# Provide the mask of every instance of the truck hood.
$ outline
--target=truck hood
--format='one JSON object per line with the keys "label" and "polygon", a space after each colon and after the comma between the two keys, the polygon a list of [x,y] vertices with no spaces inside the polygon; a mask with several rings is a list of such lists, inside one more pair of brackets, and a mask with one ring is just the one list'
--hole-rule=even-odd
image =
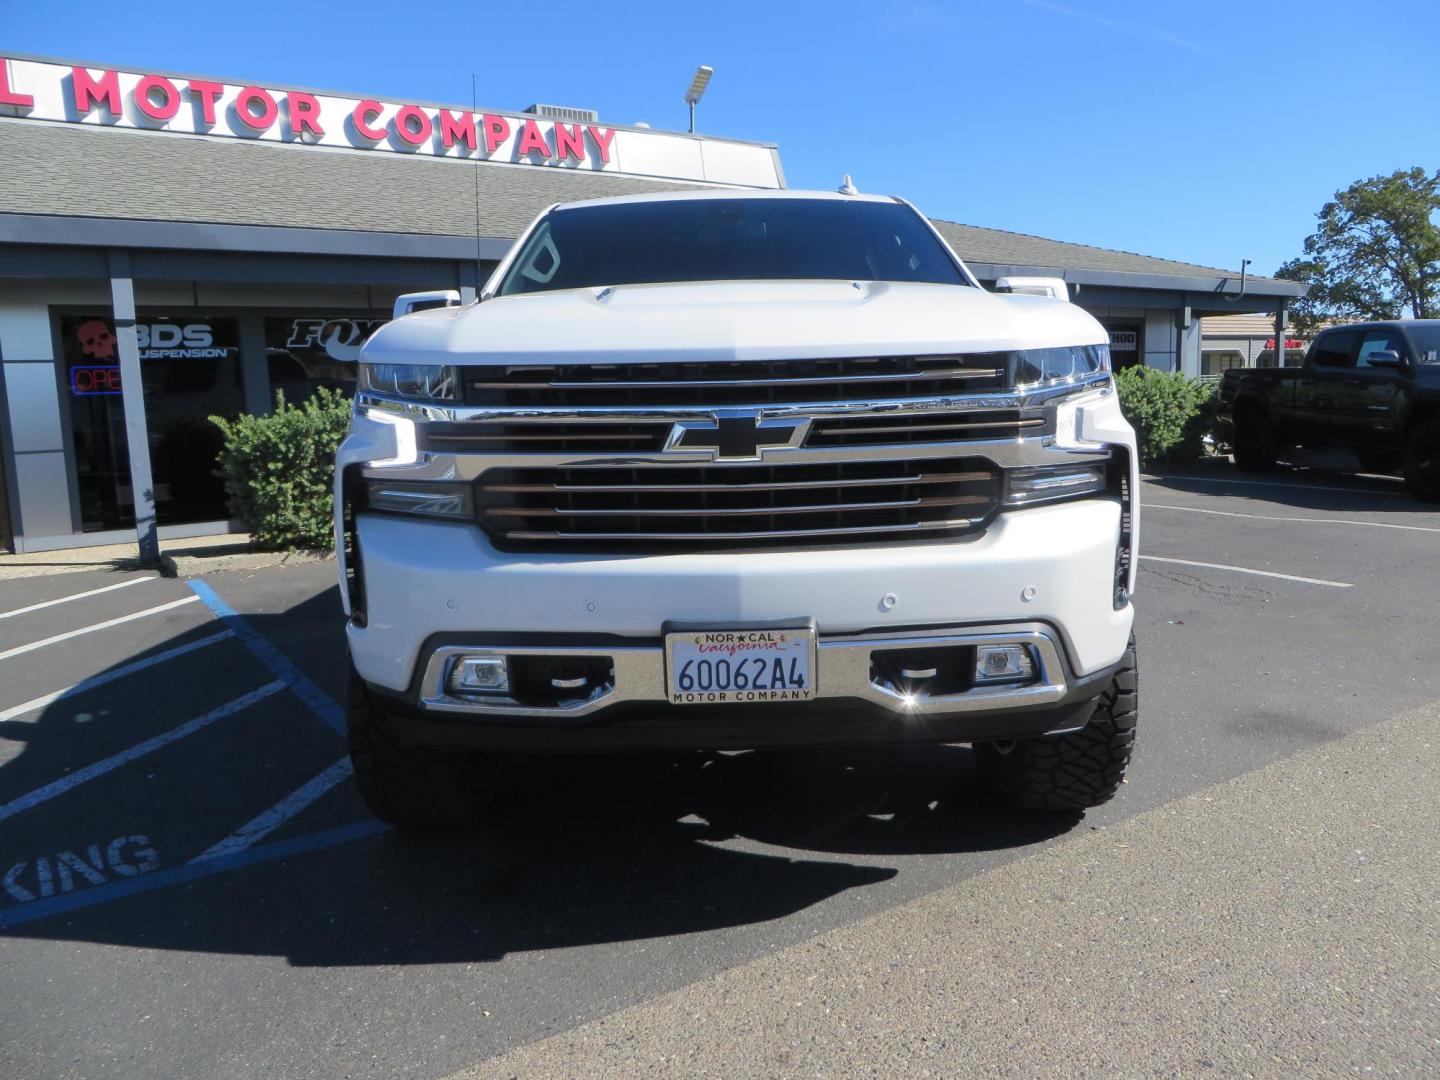
{"label": "truck hood", "polygon": [[361,361],[451,364],[542,364],[669,361],[734,361],[991,351],[1105,343],[1107,334],[1090,314],[1069,303],[1043,297],[993,294],[978,288],[939,284],[765,281],[633,285],[498,297],[464,307],[434,309],[409,315],[381,327],[363,347]]}

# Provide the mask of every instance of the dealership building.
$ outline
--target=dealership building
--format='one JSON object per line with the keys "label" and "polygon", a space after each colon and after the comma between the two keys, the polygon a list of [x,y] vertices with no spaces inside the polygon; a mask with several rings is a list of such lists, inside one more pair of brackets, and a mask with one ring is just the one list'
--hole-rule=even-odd
{"label": "dealership building", "polygon": [[[0,550],[36,551],[134,540],[138,526],[132,464],[151,478],[139,494],[142,533],[152,507],[161,540],[231,531],[222,484],[214,473],[219,434],[208,417],[266,410],[279,390],[295,402],[322,386],[349,387],[357,345],[390,314],[398,293],[453,288],[468,299],[534,215],[553,202],[710,186],[773,189],[787,186],[777,146],[608,123],[587,110],[536,105],[524,111],[497,111],[6,54],[0,60]],[[1116,365],[1135,363],[1202,374],[1202,317],[1253,313],[1282,328],[1286,303],[1304,291],[1295,283],[936,219],[936,226],[984,284],[1006,276],[1059,276],[1109,330]]]}

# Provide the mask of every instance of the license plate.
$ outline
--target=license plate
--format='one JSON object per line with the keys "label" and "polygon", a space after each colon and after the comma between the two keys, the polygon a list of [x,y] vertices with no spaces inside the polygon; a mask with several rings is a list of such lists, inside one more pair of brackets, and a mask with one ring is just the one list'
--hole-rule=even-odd
{"label": "license plate", "polygon": [[815,695],[814,677],[816,648],[815,630],[806,628],[686,631],[665,634],[667,697],[672,704],[715,704],[811,700]]}

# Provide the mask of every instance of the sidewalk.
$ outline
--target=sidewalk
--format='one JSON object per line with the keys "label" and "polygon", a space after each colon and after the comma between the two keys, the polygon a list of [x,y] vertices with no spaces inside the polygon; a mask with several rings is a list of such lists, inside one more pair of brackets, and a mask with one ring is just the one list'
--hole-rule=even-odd
{"label": "sidewalk", "polygon": [[[251,550],[249,533],[232,533],[208,537],[161,541],[161,572],[167,576],[184,576],[222,570],[254,569],[327,559],[330,555],[306,551],[284,552]],[[17,554],[0,554],[0,581],[51,574],[101,570],[126,571],[140,568],[135,542],[84,548]]]}
{"label": "sidewalk", "polygon": [[1102,829],[1079,828],[1061,844],[910,903],[475,1065],[449,1079],[572,1077],[952,1077],[1429,1076],[1440,1075],[1440,909],[1434,888],[1440,869],[1434,748],[1440,702]]}

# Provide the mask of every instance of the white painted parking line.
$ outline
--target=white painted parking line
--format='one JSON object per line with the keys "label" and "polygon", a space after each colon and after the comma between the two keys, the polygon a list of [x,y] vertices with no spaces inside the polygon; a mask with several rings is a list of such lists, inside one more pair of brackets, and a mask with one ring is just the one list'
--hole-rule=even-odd
{"label": "white painted parking line", "polygon": [[1142,481],[1154,484],[1169,481],[1204,484],[1217,484],[1274,488],[1287,488],[1311,491],[1341,492],[1351,494],[1381,495],[1399,498],[1412,498],[1405,489],[1391,490],[1372,488],[1358,488],[1333,485],[1323,485],[1274,481],[1231,479],[1216,477],[1176,476],[1142,476]]}
{"label": "white painted parking line", "polygon": [[114,669],[72,685],[46,694],[0,711],[0,722],[10,721],[43,708],[55,702],[84,692],[159,664],[234,637],[233,631],[227,629],[217,633]]}
{"label": "white painted parking line", "polygon": [[35,611],[131,586],[157,580],[156,576],[147,576],[134,578],[106,586],[0,613],[0,620],[22,615]]}
{"label": "white painted parking line", "polygon": [[0,652],[0,660],[4,660],[52,645],[59,642],[106,629],[148,616],[162,613],[199,600],[199,596],[191,595],[168,603],[74,630]]}
{"label": "white painted parking line", "polygon": [[195,863],[236,854],[262,839],[313,803],[353,773],[349,756],[342,758],[270,808],[190,861]]}
{"label": "white painted parking line", "polygon": [[276,680],[168,731],[144,741],[116,754],[78,770],[0,806],[0,822],[40,804],[199,730],[223,718],[238,712],[284,689],[286,683]]}
{"label": "white painted parking line", "polygon": [[1261,520],[1313,524],[1357,526],[1431,533],[1440,533],[1440,528],[1380,522],[1360,521],[1352,519],[1314,518],[1255,514],[1162,504],[1142,503],[1142,510],[1168,510]]}
{"label": "white painted parking line", "polygon": [[1353,584],[1268,571],[1222,564],[1145,555],[1140,555],[1140,560],[1222,570],[1246,574],[1270,577],[1310,584],[1340,588],[1351,588]]}

